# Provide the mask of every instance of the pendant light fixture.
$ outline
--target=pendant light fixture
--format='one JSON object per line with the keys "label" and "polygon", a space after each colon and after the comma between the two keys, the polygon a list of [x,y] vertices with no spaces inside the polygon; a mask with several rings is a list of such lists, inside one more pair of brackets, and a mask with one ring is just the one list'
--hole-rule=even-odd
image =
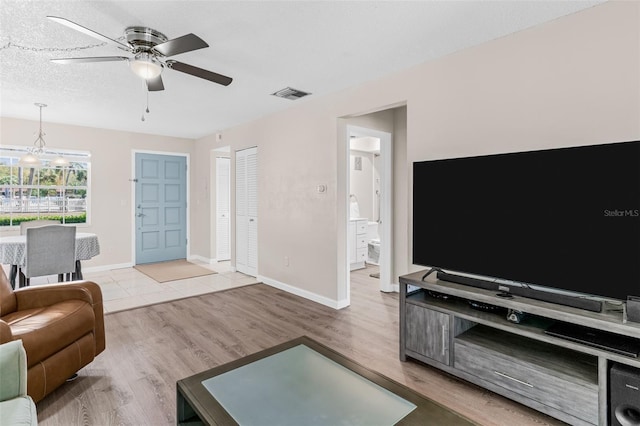
{"label": "pendant light fixture", "polygon": [[58,154],[58,156],[54,159],[50,161],[50,164],[55,167],[68,167],[70,162],[66,159],[60,154]]}
{"label": "pendant light fixture", "polygon": [[[19,165],[22,167],[34,168],[42,166],[42,157],[45,153],[46,144],[43,138],[45,134],[42,129],[42,108],[46,107],[46,104],[38,103],[34,103],[40,110],[39,130],[37,138],[34,142],[34,147],[29,149],[28,152],[19,159]],[[55,159],[50,162],[51,165],[55,167],[65,167],[69,165],[69,163],[60,153]]]}

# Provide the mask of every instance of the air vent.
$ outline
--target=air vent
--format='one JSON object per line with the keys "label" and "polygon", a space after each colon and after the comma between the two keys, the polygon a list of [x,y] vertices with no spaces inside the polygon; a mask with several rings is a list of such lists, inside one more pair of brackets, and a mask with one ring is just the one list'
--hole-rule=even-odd
{"label": "air vent", "polygon": [[311,94],[311,93],[306,92],[289,87],[280,90],[272,94],[272,95],[283,98],[291,100],[296,100]]}

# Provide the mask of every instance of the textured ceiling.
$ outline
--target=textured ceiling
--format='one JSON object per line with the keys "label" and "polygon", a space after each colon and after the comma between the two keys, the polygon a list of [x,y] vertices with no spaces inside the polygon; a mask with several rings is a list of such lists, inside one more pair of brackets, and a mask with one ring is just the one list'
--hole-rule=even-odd
{"label": "textured ceiling", "polygon": [[[317,1],[253,1],[14,1],[0,0],[0,112],[2,116],[38,120],[38,108],[33,105],[37,101],[50,105],[43,112],[43,121],[191,138],[197,138],[402,69],[590,7],[603,1]],[[50,63],[49,58],[128,55],[117,48],[106,46],[73,51],[57,50],[99,44],[98,40],[46,19],[47,15],[64,17],[114,39],[121,37],[126,27],[136,25],[151,27],[173,38],[192,32],[205,40],[211,47],[175,56],[176,60],[233,77],[233,84],[225,87],[169,69],[163,71],[165,91],[149,93],[149,114],[140,121],[148,99],[144,83],[129,70],[126,62],[112,62],[65,65]],[[310,92],[311,96],[294,102],[269,95],[287,86]]]}

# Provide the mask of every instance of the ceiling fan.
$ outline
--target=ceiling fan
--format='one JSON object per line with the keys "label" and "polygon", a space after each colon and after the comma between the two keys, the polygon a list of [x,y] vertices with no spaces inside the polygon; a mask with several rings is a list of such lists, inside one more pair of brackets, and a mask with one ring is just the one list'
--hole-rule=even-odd
{"label": "ceiling fan", "polygon": [[164,68],[168,68],[191,75],[226,86],[232,82],[232,78],[220,74],[167,58],[179,54],[203,48],[210,46],[198,36],[191,33],[180,37],[169,40],[165,35],[151,28],[136,26],[126,28],[124,32],[125,43],[112,39],[67,19],[53,16],[46,16],[51,20],[112,45],[133,55],[133,57],[117,56],[65,58],[51,59],[52,62],[64,64],[121,61],[127,61],[135,74],[145,79],[149,91],[159,91],[164,90],[161,74]]}

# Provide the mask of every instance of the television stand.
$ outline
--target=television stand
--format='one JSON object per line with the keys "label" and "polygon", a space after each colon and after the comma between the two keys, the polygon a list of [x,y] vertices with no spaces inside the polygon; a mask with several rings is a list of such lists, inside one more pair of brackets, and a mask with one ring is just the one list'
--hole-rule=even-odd
{"label": "television stand", "polygon": [[[640,345],[640,323],[623,323],[621,311],[594,312],[529,298],[514,294],[511,298],[499,297],[494,289],[479,288],[437,279],[433,275],[424,282],[421,278],[425,271],[400,277],[400,357],[401,361],[416,360],[473,383],[573,425],[608,425],[608,404],[609,370],[615,363],[640,368],[640,359],[603,348],[550,335],[544,332],[555,323],[560,322],[579,325],[610,334],[619,339]],[[527,313],[519,324],[508,321],[504,313],[509,310]],[[468,302],[488,304],[503,308],[495,311],[473,309]],[[449,298],[433,297],[429,294],[447,294]]]}

